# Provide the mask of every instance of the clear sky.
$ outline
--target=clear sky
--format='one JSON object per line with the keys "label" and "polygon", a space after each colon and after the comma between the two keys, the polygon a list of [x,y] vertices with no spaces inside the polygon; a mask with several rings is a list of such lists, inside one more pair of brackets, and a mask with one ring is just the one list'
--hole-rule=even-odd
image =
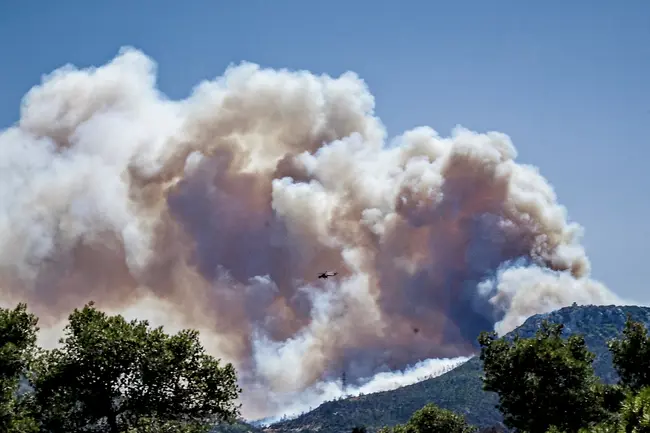
{"label": "clear sky", "polygon": [[555,0],[534,2],[517,0],[431,1],[318,1],[276,0],[222,1],[212,0],[66,1],[0,0],[0,126],[4,128],[17,120],[21,97],[47,73],[68,62],[79,66],[100,65],[111,59],[124,44],[141,49],[159,64],[159,87],[172,98],[186,97],[198,81],[220,75],[230,63],[246,60],[272,67],[283,67],[336,75],[351,69],[365,79],[376,98],[377,110],[392,136],[419,125],[429,125],[446,136],[457,123],[478,131],[497,130],[510,135],[519,151],[519,160],[536,165],[553,184],[561,202],[568,207],[570,217],[586,227],[585,241],[595,274],[618,294],[650,303],[649,225],[650,211],[649,133],[650,125],[650,0]]}

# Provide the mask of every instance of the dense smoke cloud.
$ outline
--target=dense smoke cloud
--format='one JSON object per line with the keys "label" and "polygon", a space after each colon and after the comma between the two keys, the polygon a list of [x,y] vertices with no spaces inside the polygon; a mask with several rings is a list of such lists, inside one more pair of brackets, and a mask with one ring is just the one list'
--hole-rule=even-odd
{"label": "dense smoke cloud", "polygon": [[[188,99],[171,102],[155,88],[155,64],[140,51],[123,50],[110,64],[94,69],[60,68],[25,95],[19,122],[0,134],[0,291],[3,305],[24,299],[41,318],[43,328],[59,328],[71,310],[92,299],[108,311],[151,320],[172,330],[190,326],[199,329],[211,352],[237,365],[243,388],[244,415],[257,418],[277,414],[300,392],[312,390],[346,372],[349,381],[410,366],[421,360],[471,355],[479,330],[509,331],[530,315],[573,303],[617,303],[617,297],[590,277],[590,263],[580,242],[581,226],[569,222],[549,183],[531,166],[515,163],[516,151],[508,136],[498,133],[479,134],[460,128],[444,138],[428,127],[415,128],[388,142],[382,122],[373,115],[374,99],[362,80],[351,72],[336,78],[242,64],[228,69],[222,77],[199,84]],[[336,278],[317,279],[319,271],[338,270]]]}

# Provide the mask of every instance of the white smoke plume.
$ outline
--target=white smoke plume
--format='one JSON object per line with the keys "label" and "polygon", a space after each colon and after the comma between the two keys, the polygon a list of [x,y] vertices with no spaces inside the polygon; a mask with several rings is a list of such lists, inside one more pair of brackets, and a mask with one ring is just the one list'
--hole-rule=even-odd
{"label": "white smoke plume", "polygon": [[[236,365],[243,388],[243,414],[250,419],[282,414],[294,398],[338,379],[344,370],[351,383],[428,359],[473,355],[478,331],[496,328],[501,334],[520,324],[526,317],[575,302],[598,304],[618,303],[618,297],[590,277],[590,263],[580,242],[581,226],[569,221],[552,188],[534,167],[516,163],[516,149],[506,135],[494,132],[481,134],[459,128],[446,138],[427,127],[415,128],[390,141],[381,122],[373,113],[375,100],[361,79],[351,72],[336,78],[301,71],[273,70],[246,63],[228,68],[223,76],[200,84],[186,100],[170,101],[156,89],[156,63],[135,49],[124,49],[106,66],[82,70],[67,65],[48,76],[24,97],[19,123],[0,132],[0,299],[5,306],[24,300],[41,319],[42,338],[52,339],[72,309],[94,299],[101,308],[165,325],[170,331],[190,326],[199,329],[210,352]],[[324,281],[316,276],[327,269],[340,274]]]}
{"label": "white smoke plume", "polygon": [[282,416],[275,416],[256,421],[257,425],[269,425],[281,420],[294,418],[315,408],[322,403],[345,397],[357,397],[373,393],[392,390],[439,376],[463,364],[471,358],[467,357],[459,357],[451,359],[429,359],[418,363],[402,371],[378,373],[370,379],[360,380],[360,384],[356,386],[346,386],[342,379],[325,382],[319,382],[312,387],[294,394],[286,394],[274,397],[285,400]]}

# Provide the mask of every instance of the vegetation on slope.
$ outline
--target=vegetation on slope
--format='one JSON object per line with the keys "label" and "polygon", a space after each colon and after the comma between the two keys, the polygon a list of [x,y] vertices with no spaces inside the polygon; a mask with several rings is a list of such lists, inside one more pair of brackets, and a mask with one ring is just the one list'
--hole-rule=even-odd
{"label": "vegetation on slope", "polygon": [[486,394],[482,389],[480,361],[477,357],[472,359],[448,373],[441,376],[391,391],[381,392],[324,403],[314,410],[295,419],[275,423],[268,428],[267,432],[304,432],[317,430],[322,433],[349,431],[355,426],[361,424],[373,429],[405,422],[418,410],[428,403],[433,403],[440,407],[463,415],[473,424],[481,425],[477,421],[482,420],[484,425],[493,425],[500,421],[501,417],[494,407],[498,402],[496,394],[489,393],[485,402]]}
{"label": "vegetation on slope", "polygon": [[460,433],[473,433],[477,431],[476,427],[469,425],[463,417],[451,411],[440,408],[432,404],[428,404],[415,412],[406,424],[381,429],[379,433],[408,433],[431,432]]}
{"label": "vegetation on slope", "polygon": [[[487,427],[500,424],[504,418],[496,408],[498,400],[497,394],[482,390],[482,362],[476,356],[466,363],[441,376],[394,390],[325,403],[314,410],[296,418],[271,425],[267,431],[280,433],[310,431],[317,430],[321,433],[332,433],[350,430],[361,423],[371,429],[405,423],[417,410],[430,403],[462,415],[473,425]],[[517,329],[505,336],[511,342],[516,334],[526,338],[533,337],[545,319],[551,324],[564,324],[563,333],[565,337],[576,334],[583,334],[587,348],[594,354],[593,366],[596,374],[606,383],[614,383],[619,377],[612,365],[612,357],[607,345],[608,341],[619,336],[624,329],[628,313],[633,320],[650,326],[650,308],[631,306],[575,306],[560,309],[551,313],[533,316]]]}
{"label": "vegetation on slope", "polygon": [[231,424],[225,423],[213,428],[209,433],[263,433],[263,429],[260,428],[247,423],[244,421],[239,420]]}
{"label": "vegetation on slope", "polygon": [[0,431],[11,433],[179,433],[342,432],[367,432],[378,431],[401,433],[468,433],[500,422],[525,433],[650,433],[650,340],[646,329],[650,324],[650,309],[638,307],[574,307],[531,318],[515,332],[501,339],[492,333],[484,333],[478,338],[482,354],[445,375],[396,390],[326,403],[299,418],[262,429],[238,421],[236,374],[232,365],[222,365],[203,351],[196,331],[188,330],[167,336],[161,328],[151,329],[146,321],[127,322],[120,316],[108,316],[89,305],[72,313],[60,348],[45,351],[36,347],[37,320],[21,303],[15,310],[0,310]]}
{"label": "vegetation on slope", "polygon": [[[594,355],[586,347],[584,336],[575,334],[566,339],[562,337],[563,325],[543,320],[537,332],[531,337],[498,338],[494,333],[483,332],[478,338],[481,349],[480,359],[484,362],[484,389],[496,392],[499,396],[499,410],[503,414],[506,425],[518,433],[645,433],[650,432],[650,339],[645,324],[634,321],[628,316],[622,336],[608,342],[608,348],[613,355],[613,364],[621,380],[616,384],[605,384],[598,380],[591,365]],[[381,433],[468,433],[477,431],[462,416],[429,404],[418,411],[405,423],[389,428],[380,429]]]}

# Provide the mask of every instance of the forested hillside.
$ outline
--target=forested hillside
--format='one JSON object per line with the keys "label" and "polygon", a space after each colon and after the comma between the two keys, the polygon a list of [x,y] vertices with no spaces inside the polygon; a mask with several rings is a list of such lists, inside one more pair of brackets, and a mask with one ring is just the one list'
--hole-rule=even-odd
{"label": "forested hillside", "polygon": [[[433,403],[442,408],[448,409],[463,415],[470,424],[486,427],[500,423],[503,418],[495,406],[498,402],[496,394],[482,391],[482,373],[480,360],[476,357],[459,367],[441,376],[395,390],[325,403],[314,410],[297,418],[274,424],[267,430],[279,433],[301,431],[318,431],[322,433],[332,433],[351,430],[355,426],[360,424],[374,428],[406,422],[416,411],[428,403]],[[650,308],[634,306],[575,306],[563,308],[551,313],[532,316],[521,326],[505,336],[510,340],[516,334],[526,337],[533,337],[543,320],[558,324],[564,324],[564,336],[583,334],[588,348],[595,354],[594,369],[597,375],[607,383],[613,383],[618,377],[612,365],[612,358],[607,346],[607,341],[619,336],[624,328],[628,313],[634,320],[650,326]]]}

